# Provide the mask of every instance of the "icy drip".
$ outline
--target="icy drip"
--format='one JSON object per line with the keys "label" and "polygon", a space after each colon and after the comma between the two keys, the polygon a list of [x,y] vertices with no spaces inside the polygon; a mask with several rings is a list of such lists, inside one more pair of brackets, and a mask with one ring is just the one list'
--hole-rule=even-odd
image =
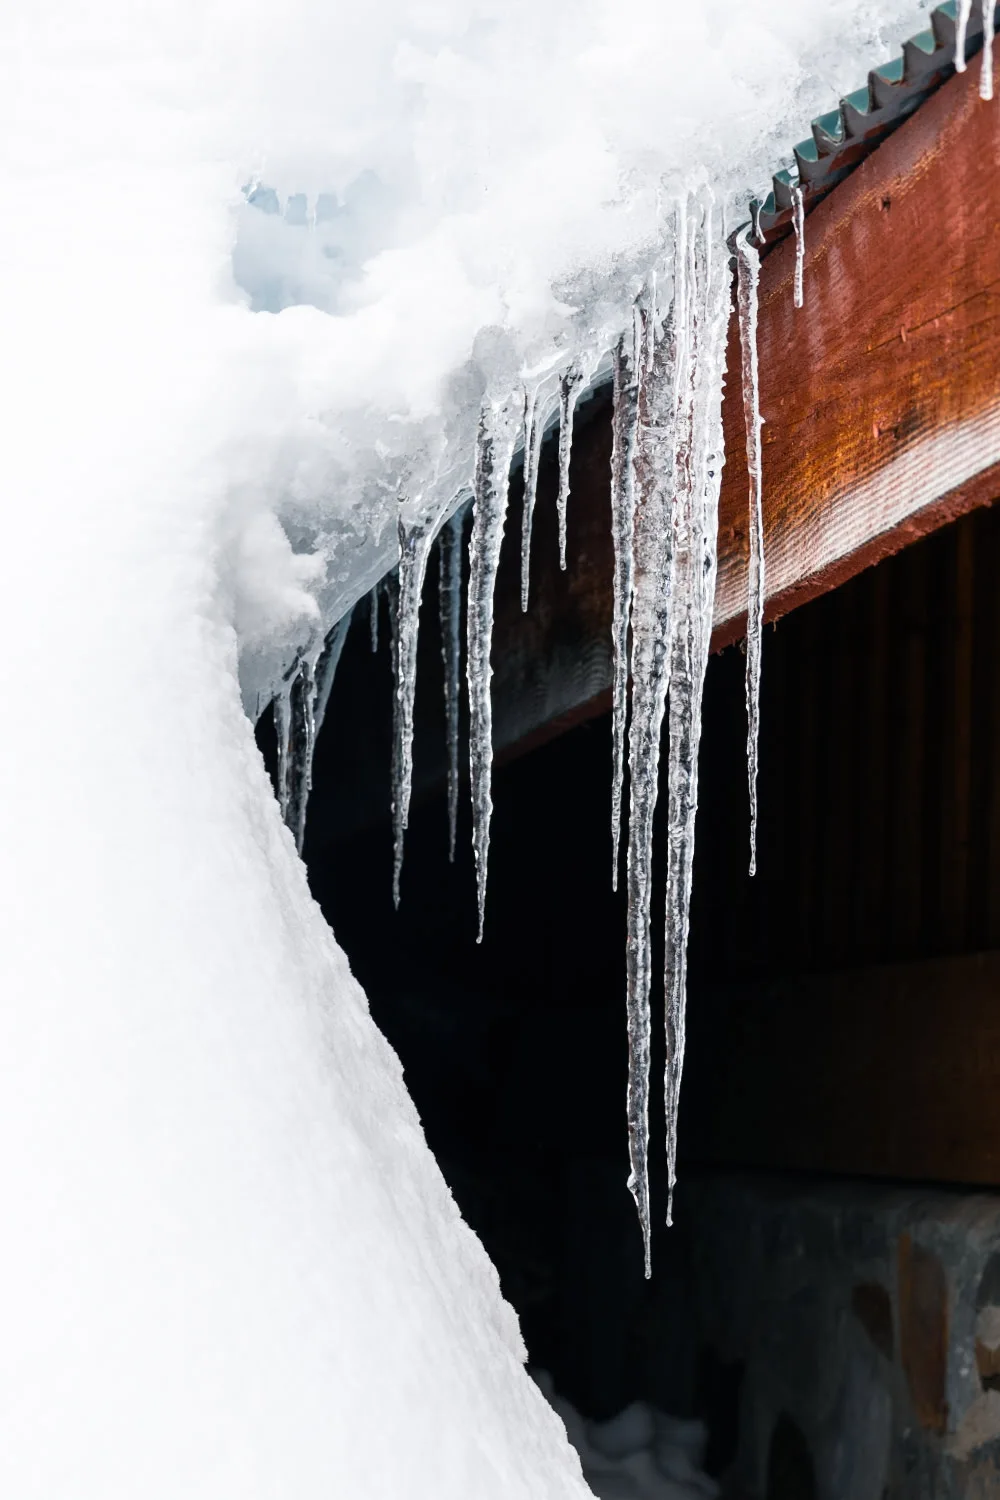
{"label": "icy drip", "polygon": [[277,796],[282,817],[293,836],[297,851],[302,854],[308,801],[311,790],[316,739],[324,719],[351,618],[351,611],[334,627],[319,649],[297,659],[273,704],[277,741]]}
{"label": "icy drip", "polygon": [[742,385],[749,492],[748,614],[746,656],[746,702],[748,723],[747,756],[750,809],[750,875],[756,872],[757,795],[759,708],[765,577],[762,500],[761,426],[757,340],[759,255],[750,242],[748,229],[737,235],[738,307],[742,368]]}
{"label": "icy drip", "polygon": [[380,596],[382,585],[379,581],[370,592],[369,599],[370,641],[372,654],[377,654],[379,646],[379,612]]}
{"label": "icy drip", "polygon": [[995,31],[996,0],[984,0],[983,9],[984,33],[983,51],[979,89],[981,99],[985,101],[993,100],[993,42]]}
{"label": "icy drip", "polygon": [[314,726],[314,745],[324,723],[331,693],[354,610],[349,610],[345,616],[335,625],[328,635],[318,661],[315,674],[315,702],[313,714]]}
{"label": "icy drip", "polygon": [[612,795],[612,887],[617,891],[628,689],[628,637],[634,574],[633,543],[635,496],[633,470],[639,405],[638,392],[641,327],[637,311],[635,333],[631,337],[624,335],[613,353],[613,441],[611,461],[611,496],[612,526],[615,557],[613,619],[613,772]]}
{"label": "icy drip", "polygon": [[804,209],[804,194],[801,185],[796,185],[792,190],[793,225],[795,238],[795,260],[793,300],[795,308],[802,308],[804,301],[805,218]]}
{"label": "icy drip", "polygon": [[315,733],[314,707],[315,699],[315,679],[312,659],[306,658],[301,663],[288,692],[288,731],[285,761],[285,794],[284,819],[294,839],[297,851],[301,854],[304,841],[306,810],[311,781]]}
{"label": "icy drip", "polygon": [[679,211],[675,255],[674,295],[662,330],[656,331],[649,307],[643,316],[643,376],[639,390],[634,462],[635,510],[632,615],[632,694],[629,736],[630,808],[627,871],[627,979],[629,1188],[635,1200],[643,1233],[646,1276],[651,1274],[648,1169],[648,1103],[650,1063],[651,893],[653,818],[657,797],[659,744],[669,682],[670,653],[672,513],[675,485],[675,433],[679,369],[686,355],[686,334],[683,325],[686,219]]}
{"label": "icy drip", "polygon": [[281,689],[276,695],[272,704],[277,746],[277,769],[276,774],[277,796],[282,819],[287,822],[289,773],[290,715],[289,693],[290,685],[287,681],[282,683]]}
{"label": "icy drip", "polygon": [[575,410],[587,377],[585,370],[578,364],[574,364],[563,377],[560,384],[558,457],[559,479],[557,499],[557,512],[558,516],[560,569],[566,571],[568,505],[570,490],[570,468]]}
{"label": "icy drip", "polygon": [[523,503],[521,547],[521,607],[523,612],[527,612],[529,595],[530,548],[533,514],[537,492],[538,474],[544,427],[544,420],[540,397],[540,388],[530,391],[525,390],[523,432],[524,456],[523,483],[524,496]]}
{"label": "icy drip", "polygon": [[478,908],[478,942],[483,940],[491,813],[492,727],[490,688],[492,672],[490,661],[494,612],[494,589],[507,506],[509,477],[518,422],[512,405],[484,407],[478,432],[472,532],[470,542],[470,575],[468,595],[468,621],[467,671],[470,711],[470,762],[473,818],[473,842],[476,865]]}
{"label": "icy drip", "polygon": [[429,556],[435,533],[435,521],[426,519],[413,525],[400,518],[398,525],[399,564],[394,641],[394,741],[392,801],[392,819],[394,848],[393,871],[393,902],[398,909],[404,850],[404,838],[407,827],[412,785],[414,718],[420,605]]}
{"label": "icy drip", "polygon": [[967,66],[965,56],[967,31],[971,10],[972,0],[958,0],[956,18],[955,63],[956,72],[964,72]]}
{"label": "icy drip", "polygon": [[456,840],[459,784],[459,706],[461,651],[461,553],[463,515],[460,511],[447,522],[440,533],[439,548],[439,601],[444,683],[448,769],[447,780],[449,832],[449,861],[454,862]]}
{"label": "icy drip", "polygon": [[[398,572],[385,577],[382,584],[387,600],[390,629],[390,660],[392,679],[392,742],[390,764],[390,797],[393,822],[395,829],[396,810],[400,805],[402,784],[400,675],[399,670],[399,617],[400,585]],[[393,885],[394,905],[398,907],[397,887],[398,879],[394,862]]]}
{"label": "icy drip", "polygon": [[727,257],[716,243],[713,203],[708,195],[690,206],[691,231],[686,242],[687,267],[682,282],[689,304],[684,320],[689,347],[682,364],[683,385],[679,392],[675,470],[676,486],[672,520],[672,578],[669,707],[667,883],[665,909],[665,1025],[666,1029],[665,1112],[669,1189],[667,1224],[671,1223],[676,1171],[678,1109],[686,1038],[686,968],[697,805],[698,765],[703,691],[712,635],[717,561],[718,508],[723,456],[721,413],[725,347],[731,300]]}

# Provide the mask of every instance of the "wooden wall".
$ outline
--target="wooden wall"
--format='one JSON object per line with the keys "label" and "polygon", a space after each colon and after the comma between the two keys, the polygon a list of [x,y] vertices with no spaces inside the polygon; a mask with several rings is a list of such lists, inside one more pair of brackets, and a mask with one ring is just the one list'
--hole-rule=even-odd
{"label": "wooden wall", "polygon": [[765,639],[759,876],[752,883],[745,874],[745,792],[738,774],[740,652],[725,652],[710,674],[695,885],[688,1139],[696,1154],[728,1162],[1000,1184],[1000,563],[1000,505],[974,513],[785,618]]}

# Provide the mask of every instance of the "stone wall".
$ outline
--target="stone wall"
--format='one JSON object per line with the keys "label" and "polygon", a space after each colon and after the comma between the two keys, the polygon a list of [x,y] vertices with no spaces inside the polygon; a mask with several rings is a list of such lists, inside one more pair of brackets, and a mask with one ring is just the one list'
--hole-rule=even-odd
{"label": "stone wall", "polygon": [[772,1500],[992,1500],[1000,1496],[1000,1195],[888,1188],[853,1182],[821,1187],[721,1175],[686,1184],[683,1215],[695,1270],[695,1301],[702,1354],[720,1368],[741,1370],[737,1456],[729,1477],[735,1492]]}

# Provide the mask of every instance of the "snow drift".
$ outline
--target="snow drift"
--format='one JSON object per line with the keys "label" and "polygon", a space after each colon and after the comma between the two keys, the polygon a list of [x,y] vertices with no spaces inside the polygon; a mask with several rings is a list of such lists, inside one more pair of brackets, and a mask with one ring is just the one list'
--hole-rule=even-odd
{"label": "snow drift", "polygon": [[[427,1151],[395,1061],[315,906],[260,764],[239,694],[258,707],[291,652],[369,586],[392,552],[400,492],[417,508],[449,498],[470,475],[482,400],[590,351],[626,316],[678,190],[710,182],[719,204],[748,190],[808,113],[883,55],[889,26],[911,8],[835,3],[639,4],[626,27],[612,4],[397,3],[349,9],[296,1],[284,7],[31,0],[9,17],[0,78],[4,530],[0,561],[4,941],[0,947],[0,1182],[3,1187],[0,1492],[26,1500],[133,1497],[560,1497],[587,1493],[558,1421],[523,1371],[516,1322]],[[302,194],[316,235],[320,193],[333,216],[325,248],[291,243]],[[245,200],[255,184],[273,184],[286,213],[271,223]]]}

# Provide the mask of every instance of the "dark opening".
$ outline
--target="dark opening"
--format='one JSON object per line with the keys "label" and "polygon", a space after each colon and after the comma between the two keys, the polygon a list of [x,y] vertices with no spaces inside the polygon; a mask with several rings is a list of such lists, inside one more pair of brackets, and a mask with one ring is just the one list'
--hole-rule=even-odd
{"label": "dark opening", "polygon": [[[980,511],[791,615],[765,634],[758,877],[748,879],[743,654],[733,647],[712,659],[706,688],[691,936],[688,1057],[680,1119],[681,1188],[674,1231],[664,1228],[662,1036],[654,1025],[652,1112],[653,1281],[643,1281],[640,1233],[626,1183],[623,877],[617,896],[610,885],[610,716],[600,716],[495,770],[486,931],[479,946],[466,784],[454,865],[448,864],[441,664],[433,565],[425,592],[418,671],[415,787],[398,913],[392,908],[389,803],[391,684],[387,621],[374,657],[363,607],[351,626],[317,755],[304,852],[313,892],[370,999],[373,1016],[398,1052],[431,1147],[465,1217],[483,1240],[521,1321],[531,1360],[586,1417],[607,1418],[635,1399],[709,1423],[708,1470],[723,1475],[737,1450],[742,1363],[705,1340],[692,1294],[706,1248],[683,1186],[708,1172],[751,1166],[866,1172],[840,1160],[820,1132],[797,1139],[767,1058],[755,1054],[753,1078],[742,1067],[746,997],[794,975],[831,975],[851,968],[1000,946],[1000,800],[994,748],[1000,741],[1000,511]],[[787,1419],[773,1430],[767,1495],[812,1496],[816,1486],[806,1438]],[[804,1020],[790,1042],[805,1092],[837,1087],[822,1020]],[[653,937],[662,963],[662,868]],[[266,758],[274,751],[267,715],[258,733]],[[891,1329],[877,1349],[892,1358]],[[657,860],[664,849],[661,795]]]}

